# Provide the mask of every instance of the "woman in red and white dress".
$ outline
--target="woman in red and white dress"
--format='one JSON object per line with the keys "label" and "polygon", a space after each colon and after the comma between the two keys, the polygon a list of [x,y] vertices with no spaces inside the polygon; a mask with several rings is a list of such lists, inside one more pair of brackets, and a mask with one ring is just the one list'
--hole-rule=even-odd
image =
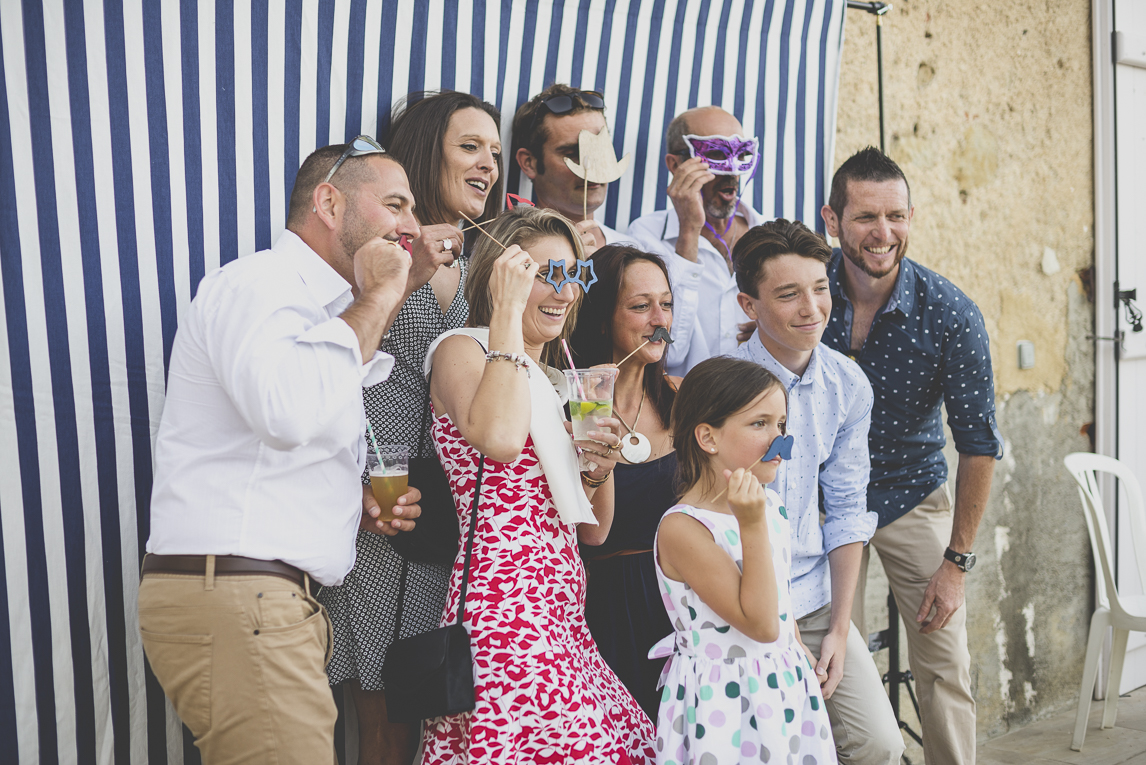
{"label": "woman in red and white dress", "polygon": [[[576,541],[603,539],[613,518],[612,453],[619,445],[618,422],[608,419],[609,429],[577,443],[585,452],[587,471],[579,473],[576,450],[566,428],[561,396],[566,384],[559,370],[560,339],[570,333],[581,289],[568,282],[558,291],[546,280],[551,259],[576,269],[575,261],[583,257],[580,240],[572,224],[556,213],[523,206],[504,213],[486,228],[507,250],[484,238],[474,247],[466,290],[471,328],[444,333],[431,347],[426,362],[434,410],[433,441],[454,493],[463,540],[468,532],[479,456],[486,458],[464,616],[474,660],[476,706],[472,712],[428,720],[423,735],[424,765],[519,763],[650,763],[654,760],[652,724],[601,657],[584,620],[585,576]],[[453,570],[443,625],[456,619],[464,555],[460,553]]]}

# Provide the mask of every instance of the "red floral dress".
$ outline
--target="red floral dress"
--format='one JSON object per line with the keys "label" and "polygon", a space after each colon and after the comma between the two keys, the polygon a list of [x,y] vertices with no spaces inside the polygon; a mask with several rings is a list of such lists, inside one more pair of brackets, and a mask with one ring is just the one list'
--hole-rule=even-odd
{"label": "red floral dress", "polygon": [[[573,526],[561,524],[530,438],[518,459],[509,464],[486,460],[464,617],[474,661],[476,706],[472,712],[429,720],[424,731],[424,764],[579,763],[653,763],[655,732],[651,722],[603,660],[589,632],[584,615],[586,581]],[[435,447],[453,489],[463,540],[468,533],[479,453],[466,442],[447,416],[436,418],[432,431]],[[464,555],[459,554],[453,569],[443,625],[456,619]]]}

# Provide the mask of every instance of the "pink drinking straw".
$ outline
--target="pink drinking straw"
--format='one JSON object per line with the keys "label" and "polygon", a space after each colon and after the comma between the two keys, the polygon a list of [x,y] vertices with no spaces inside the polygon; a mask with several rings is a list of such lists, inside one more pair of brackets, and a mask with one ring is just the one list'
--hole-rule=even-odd
{"label": "pink drinking straw", "polygon": [[[561,343],[569,363],[571,370],[575,370],[576,366],[569,347],[565,338],[561,338]],[[581,395],[581,399],[585,400],[585,394],[578,377],[574,373],[573,377],[576,384]]]}

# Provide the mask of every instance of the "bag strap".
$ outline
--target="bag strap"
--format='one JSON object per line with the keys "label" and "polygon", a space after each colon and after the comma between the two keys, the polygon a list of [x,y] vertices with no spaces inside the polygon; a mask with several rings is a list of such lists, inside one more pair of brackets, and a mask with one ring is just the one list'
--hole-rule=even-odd
{"label": "bag strap", "polygon": [[[415,446],[415,454],[410,456],[420,457],[422,452],[422,447],[426,440],[427,430],[430,421],[431,395],[430,385],[431,381],[431,376],[427,376],[426,381],[426,391],[425,398],[421,412],[421,424],[418,439]],[[431,452],[434,450],[431,445]]]}
{"label": "bag strap", "polygon": [[[478,508],[484,469],[484,454],[479,459],[478,471],[471,514],[470,527],[467,538],[465,557],[460,593],[457,624],[461,626],[464,616],[464,608],[468,585],[468,578],[478,514]],[[392,644],[400,639],[400,635],[409,565],[408,561],[403,556],[397,600],[395,624],[391,640]]]}
{"label": "bag strap", "polygon": [[484,454],[479,460],[477,479],[475,488],[469,529],[465,553],[465,559],[463,571],[463,577],[460,590],[457,624],[461,625],[463,621],[465,601],[468,587],[468,577],[477,522],[479,501],[484,469]]}
{"label": "bag strap", "polygon": [[[484,467],[484,455],[480,455],[477,480],[474,495],[470,529],[468,534],[459,603],[457,624],[462,624],[466,594],[468,589],[468,577],[477,518],[477,514]],[[409,564],[403,556],[402,561],[394,630],[391,642],[396,642],[399,638],[404,608],[404,600]],[[427,381],[425,401],[422,411],[423,417],[416,449],[419,453],[426,434],[429,417],[431,394],[430,385],[432,374],[427,376]],[[485,351],[485,346],[476,338],[471,338]]]}
{"label": "bag strap", "polygon": [[[477,522],[480,497],[484,468],[484,455],[479,454],[479,460],[477,478],[472,505],[470,524],[466,546],[462,581],[460,591],[457,622],[459,626],[463,623],[465,601],[468,587],[468,577]],[[485,346],[476,338],[472,338],[485,351]]]}
{"label": "bag strap", "polygon": [[395,624],[391,640],[391,644],[399,640],[401,627],[409,564],[406,559],[402,556],[402,562],[399,588],[397,598]]}

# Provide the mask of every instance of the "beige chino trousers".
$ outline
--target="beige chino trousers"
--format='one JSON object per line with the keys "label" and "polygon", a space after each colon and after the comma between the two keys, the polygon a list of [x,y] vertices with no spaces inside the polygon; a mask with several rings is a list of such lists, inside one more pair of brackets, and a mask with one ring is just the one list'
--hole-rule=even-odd
{"label": "beige chino trousers", "polygon": [[[854,624],[850,624],[845,655],[843,677],[831,697],[825,700],[839,761],[851,765],[899,765],[905,746],[879,673],[863,638]],[[798,620],[801,640],[819,658],[822,641],[829,631],[831,619],[830,603]]]}
{"label": "beige chino trousers", "polygon": [[[965,604],[954,613],[946,627],[924,636],[915,619],[930,579],[942,562],[952,529],[951,499],[946,483],[904,516],[876,531],[870,543],[878,553],[903,620],[908,646],[908,658],[920,707],[924,755],[927,765],[974,765],[976,756],[976,705],[970,689],[970,659],[967,641]],[[868,634],[863,612],[869,551],[865,546],[851,618],[862,634]]]}
{"label": "beige chino trousers", "polygon": [[155,675],[183,721],[193,733],[205,765],[310,765],[334,762],[334,729],[337,713],[325,670],[331,644],[329,620],[323,607],[304,588],[284,578],[265,575],[212,576],[148,572],[141,582],[139,596],[140,629],[145,652]]}

